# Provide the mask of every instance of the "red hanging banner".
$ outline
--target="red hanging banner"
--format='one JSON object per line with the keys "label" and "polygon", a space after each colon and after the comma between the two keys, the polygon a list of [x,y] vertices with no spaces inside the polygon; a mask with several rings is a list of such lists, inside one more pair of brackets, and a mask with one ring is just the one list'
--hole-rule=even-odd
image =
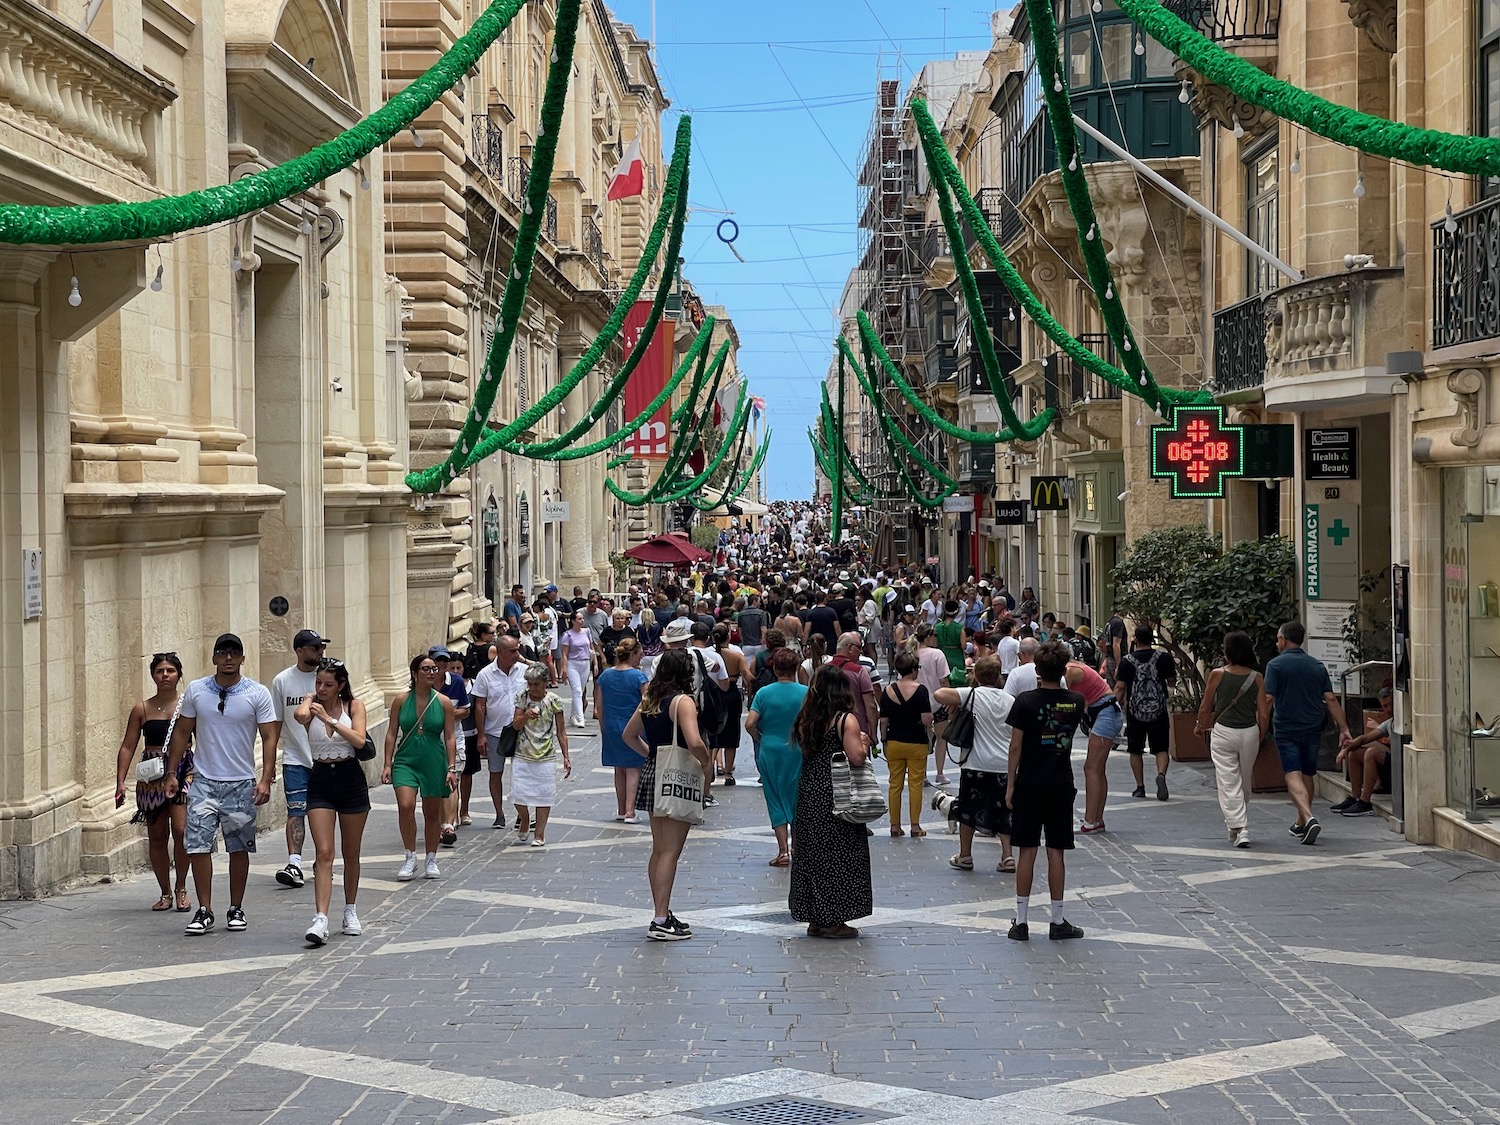
{"label": "red hanging banner", "polygon": [[[625,417],[632,418],[640,414],[661,391],[671,376],[675,322],[663,318],[657,325],[656,331],[642,360],[630,377],[623,394]],[[650,460],[666,460],[670,445],[669,426],[672,408],[670,401],[661,406],[639,429],[622,443],[622,452],[631,457]],[[623,324],[621,339],[626,355],[634,349],[648,320],[651,301],[636,301]]]}

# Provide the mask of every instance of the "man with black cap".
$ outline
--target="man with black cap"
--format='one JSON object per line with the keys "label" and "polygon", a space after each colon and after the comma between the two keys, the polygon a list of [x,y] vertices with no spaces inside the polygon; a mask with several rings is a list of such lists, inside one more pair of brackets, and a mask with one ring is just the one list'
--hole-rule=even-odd
{"label": "man with black cap", "polygon": [[[267,802],[275,775],[278,713],[269,689],[241,674],[245,658],[243,642],[236,634],[226,633],[216,638],[213,655],[217,674],[193,681],[184,693],[169,752],[165,787],[169,801],[176,796],[178,769],[190,739],[196,737],[193,780],[189,789],[186,840],[200,907],[184,931],[189,936],[203,936],[216,926],[212,905],[213,854],[216,836],[222,832],[229,857],[230,904],[226,913],[226,929],[240,932],[247,928],[243,899],[249,872],[249,857],[256,849],[256,809]],[[261,738],[263,761],[257,781],[254,753],[257,732]]]}
{"label": "man with black cap", "polygon": [[292,645],[297,664],[282,670],[273,680],[270,691],[277,711],[276,731],[283,758],[283,784],[287,813],[285,832],[288,854],[288,863],[275,873],[276,882],[294,888],[302,887],[305,881],[302,869],[302,849],[304,845],[308,787],[312,769],[312,756],[306,728],[294,718],[295,711],[314,690],[318,665],[330,641],[314,630],[304,628],[295,634]]}

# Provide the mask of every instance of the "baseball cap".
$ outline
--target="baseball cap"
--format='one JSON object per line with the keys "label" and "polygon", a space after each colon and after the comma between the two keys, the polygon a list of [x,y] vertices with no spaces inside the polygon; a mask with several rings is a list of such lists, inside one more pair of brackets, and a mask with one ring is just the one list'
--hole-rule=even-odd
{"label": "baseball cap", "polygon": [[883,598],[884,603],[888,604],[896,600],[897,596],[897,592],[893,589],[887,590]]}
{"label": "baseball cap", "polygon": [[453,654],[446,646],[431,646],[428,651],[428,656],[435,660],[441,660],[448,661],[454,658]]}
{"label": "baseball cap", "polygon": [[292,644],[293,649],[312,646],[325,647],[330,643],[329,639],[321,636],[317,631],[309,629],[302,629],[295,634]]}
{"label": "baseball cap", "polygon": [[238,635],[231,633],[226,633],[221,635],[215,640],[213,651],[216,654],[220,652],[229,652],[244,655],[244,644]]}
{"label": "baseball cap", "polygon": [[904,612],[912,613],[916,612],[915,606],[911,604],[907,604],[904,608]]}
{"label": "baseball cap", "polygon": [[668,624],[662,635],[662,642],[668,644],[673,644],[686,642],[692,636],[694,623],[685,617],[678,617]]}
{"label": "baseball cap", "polygon": [[558,592],[558,587],[554,584],[549,584],[544,587],[544,593],[549,593]]}

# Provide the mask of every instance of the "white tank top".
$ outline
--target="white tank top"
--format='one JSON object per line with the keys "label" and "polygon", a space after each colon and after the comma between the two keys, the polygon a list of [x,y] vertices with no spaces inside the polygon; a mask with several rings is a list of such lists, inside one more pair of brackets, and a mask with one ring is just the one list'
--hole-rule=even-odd
{"label": "white tank top", "polygon": [[[355,757],[355,748],[343,737],[337,733],[329,734],[327,724],[323,719],[315,717],[307,728],[309,745],[313,761],[333,761]],[[346,711],[339,718],[339,723],[347,725],[351,719]]]}

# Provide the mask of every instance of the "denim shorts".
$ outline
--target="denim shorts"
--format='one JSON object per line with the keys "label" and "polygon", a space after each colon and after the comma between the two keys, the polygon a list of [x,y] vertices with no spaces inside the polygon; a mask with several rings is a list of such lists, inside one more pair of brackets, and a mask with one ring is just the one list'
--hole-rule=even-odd
{"label": "denim shorts", "polygon": [[282,770],[284,792],[288,818],[300,818],[305,816],[308,805],[308,790],[312,770],[308,767],[284,761]]}
{"label": "denim shorts", "polygon": [[1112,741],[1117,740],[1124,727],[1124,715],[1117,701],[1111,701],[1100,709],[1093,717],[1089,736],[1108,739]]}
{"label": "denim shorts", "polygon": [[187,854],[213,854],[216,848],[216,836],[222,831],[226,853],[256,852],[256,807],[254,803],[255,782],[251,780],[217,781],[199,775],[194,777],[188,792],[185,843]]}
{"label": "denim shorts", "polygon": [[1319,748],[1322,739],[1320,731],[1280,734],[1275,734],[1274,739],[1283,771],[1288,774],[1298,772],[1308,776],[1315,776],[1318,771]]}

